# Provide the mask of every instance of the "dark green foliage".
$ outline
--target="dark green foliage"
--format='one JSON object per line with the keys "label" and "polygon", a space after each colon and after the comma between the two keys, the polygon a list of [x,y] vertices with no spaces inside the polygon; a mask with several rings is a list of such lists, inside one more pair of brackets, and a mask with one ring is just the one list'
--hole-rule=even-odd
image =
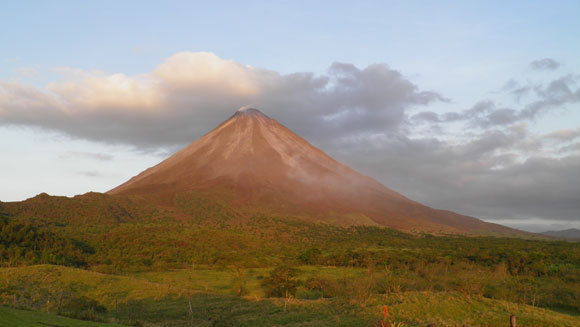
{"label": "dark green foliage", "polygon": [[36,227],[26,223],[24,224],[13,221],[5,217],[0,217],[0,266],[13,266],[25,264],[34,264],[43,263],[64,265],[71,266],[85,266],[87,257],[94,252],[90,246],[72,239],[60,237],[42,227]]}
{"label": "dark green foliage", "polygon": [[300,272],[298,269],[286,265],[282,265],[273,269],[267,277],[262,280],[261,284],[265,291],[268,297],[281,297],[288,298],[295,295],[300,282],[297,278]]}
{"label": "dark green foliage", "polygon": [[144,219],[151,215],[152,208],[146,203],[137,199],[123,198],[117,198],[101,193],[90,192],[83,195],[79,195],[72,198],[57,196],[50,196],[45,193],[40,194],[34,197],[18,203],[5,203],[5,209],[16,216],[29,218],[42,223],[48,223],[63,226],[70,224],[92,224],[96,223],[103,224],[110,224],[127,222],[135,220],[135,218]]}
{"label": "dark green foliage", "polygon": [[298,258],[302,264],[315,264],[319,261],[322,254],[322,251],[317,247],[313,247],[300,254]]}
{"label": "dark green foliage", "polygon": [[337,296],[340,292],[340,282],[336,280],[320,277],[313,277],[315,278],[310,278],[304,282],[303,287],[307,290],[311,292],[310,295],[314,294],[319,295],[317,298],[329,297],[333,297]]}

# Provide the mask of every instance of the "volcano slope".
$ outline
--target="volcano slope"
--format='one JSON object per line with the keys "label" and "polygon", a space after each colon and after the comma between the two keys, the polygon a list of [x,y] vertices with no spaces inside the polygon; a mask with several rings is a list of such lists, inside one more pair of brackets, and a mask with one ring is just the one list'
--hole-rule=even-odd
{"label": "volcano slope", "polygon": [[159,164],[142,172],[125,183],[109,191],[108,194],[118,196],[138,196],[163,207],[175,207],[201,196],[205,201],[226,200],[228,208],[241,215],[258,213],[266,215],[283,216],[339,225],[380,225],[410,232],[445,233],[477,233],[518,234],[516,230],[447,211],[434,209],[413,201],[386,187],[374,179],[359,173],[335,160],[275,120],[252,107],[239,110],[232,116],[210,132]]}

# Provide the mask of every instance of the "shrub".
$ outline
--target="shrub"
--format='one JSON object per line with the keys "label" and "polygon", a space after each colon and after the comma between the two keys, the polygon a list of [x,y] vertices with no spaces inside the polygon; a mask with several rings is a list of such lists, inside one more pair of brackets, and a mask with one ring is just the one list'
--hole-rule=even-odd
{"label": "shrub", "polygon": [[296,278],[300,272],[298,269],[283,265],[284,266],[279,266],[272,270],[269,275],[262,280],[261,285],[265,289],[267,297],[283,297],[288,298],[295,295],[298,287],[300,285],[300,281]]}

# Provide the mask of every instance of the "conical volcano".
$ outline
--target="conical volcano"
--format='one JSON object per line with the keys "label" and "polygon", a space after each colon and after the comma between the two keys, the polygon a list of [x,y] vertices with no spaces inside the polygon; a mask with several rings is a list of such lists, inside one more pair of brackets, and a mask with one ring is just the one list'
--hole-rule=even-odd
{"label": "conical volcano", "polygon": [[275,120],[254,108],[243,108],[210,132],[159,164],[146,170],[108,193],[114,195],[137,195],[163,206],[175,206],[177,201],[189,193],[226,198],[232,210],[283,216],[342,225],[380,225],[410,231],[466,233],[476,231],[511,232],[509,228],[483,222],[477,219],[427,207],[411,200],[398,193],[338,162]]}

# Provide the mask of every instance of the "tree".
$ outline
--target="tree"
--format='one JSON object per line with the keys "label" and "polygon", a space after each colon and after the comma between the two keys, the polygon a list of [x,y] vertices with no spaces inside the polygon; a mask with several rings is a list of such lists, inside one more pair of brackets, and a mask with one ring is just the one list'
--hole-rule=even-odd
{"label": "tree", "polygon": [[300,270],[284,265],[277,267],[270,272],[269,276],[263,279],[261,283],[266,292],[266,295],[270,297],[280,297],[289,298],[295,295],[297,289],[301,282],[296,278],[300,272]]}

